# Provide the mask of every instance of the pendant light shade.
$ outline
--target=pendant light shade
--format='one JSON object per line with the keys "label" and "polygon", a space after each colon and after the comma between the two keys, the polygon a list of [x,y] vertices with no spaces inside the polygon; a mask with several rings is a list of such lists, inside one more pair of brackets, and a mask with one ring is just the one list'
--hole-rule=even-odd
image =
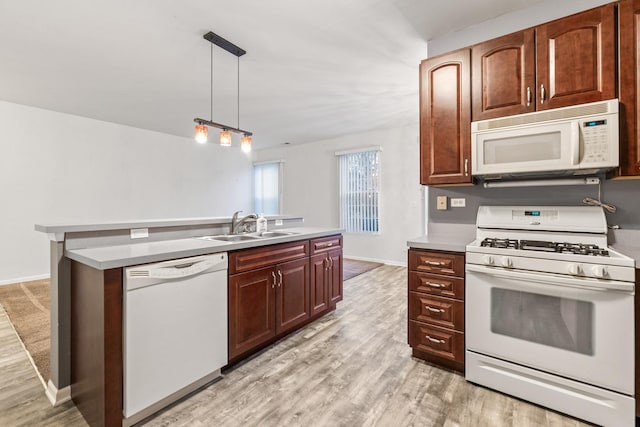
{"label": "pendant light shade", "polygon": [[[207,143],[208,127],[215,127],[221,129],[219,137],[219,142],[220,146],[232,146],[232,138],[231,133],[243,134],[241,141],[241,147],[244,152],[251,151],[251,138],[252,132],[240,128],[240,76],[239,57],[247,53],[246,51],[212,32],[208,32],[202,37],[211,43],[211,119],[195,118],[193,122],[196,122],[195,131],[195,138],[198,143]],[[235,127],[219,123],[213,121],[213,47],[214,45],[223,49],[237,57],[237,82],[238,86],[237,91],[237,127]]]}
{"label": "pendant light shade", "polygon": [[244,134],[241,138],[241,147],[242,151],[246,152],[250,152],[252,147],[251,148],[252,140],[250,135],[248,135]]}
{"label": "pendant light shade", "polygon": [[231,132],[225,129],[220,132],[220,139],[219,141],[221,146],[231,146],[232,142]]}
{"label": "pendant light shade", "polygon": [[208,138],[208,128],[207,126],[199,124],[195,126],[195,140],[199,143],[203,144],[207,142]]}

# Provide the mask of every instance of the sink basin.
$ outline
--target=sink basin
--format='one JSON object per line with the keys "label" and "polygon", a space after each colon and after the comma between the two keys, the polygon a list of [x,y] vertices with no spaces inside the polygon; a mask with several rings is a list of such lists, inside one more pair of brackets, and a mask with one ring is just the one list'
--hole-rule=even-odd
{"label": "sink basin", "polygon": [[264,231],[266,232],[257,233],[256,235],[262,238],[278,237],[299,234],[299,233],[283,231]]}
{"label": "sink basin", "polygon": [[243,234],[231,235],[215,235],[199,237],[199,239],[207,240],[211,240],[231,242],[244,241],[264,239],[271,238],[294,235],[299,233],[295,232],[281,231],[273,230],[275,231],[269,231],[258,233]]}
{"label": "sink basin", "polygon": [[261,238],[257,236],[247,235],[240,234],[242,235],[222,235],[206,236],[199,238],[205,240],[213,240],[233,242],[238,241],[255,240]]}

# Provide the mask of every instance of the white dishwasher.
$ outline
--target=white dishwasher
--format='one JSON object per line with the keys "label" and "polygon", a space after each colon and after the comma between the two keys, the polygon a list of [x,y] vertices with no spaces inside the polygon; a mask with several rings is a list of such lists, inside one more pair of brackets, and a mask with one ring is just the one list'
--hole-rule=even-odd
{"label": "white dishwasher", "polygon": [[220,376],[220,368],[227,364],[227,275],[228,261],[227,252],[124,268],[123,333],[124,373],[123,402],[125,425],[131,425]]}

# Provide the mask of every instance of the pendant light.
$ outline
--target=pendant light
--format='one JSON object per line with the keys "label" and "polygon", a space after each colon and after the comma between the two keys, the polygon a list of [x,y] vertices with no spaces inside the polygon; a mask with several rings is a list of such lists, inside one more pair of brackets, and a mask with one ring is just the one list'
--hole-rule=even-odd
{"label": "pendant light", "polygon": [[[240,85],[239,80],[239,58],[247,52],[227,40],[219,36],[212,32],[208,32],[203,37],[211,43],[211,119],[209,120],[198,118],[193,119],[196,123],[195,130],[195,138],[197,142],[203,143],[207,143],[208,129],[209,126],[221,129],[219,137],[219,144],[222,146],[231,146],[232,142],[231,132],[244,135],[241,138],[241,147],[243,151],[247,152],[251,150],[251,139],[252,133],[248,131],[240,129],[239,118]],[[233,54],[238,58],[237,65],[237,127],[235,127],[213,122],[213,44]]]}

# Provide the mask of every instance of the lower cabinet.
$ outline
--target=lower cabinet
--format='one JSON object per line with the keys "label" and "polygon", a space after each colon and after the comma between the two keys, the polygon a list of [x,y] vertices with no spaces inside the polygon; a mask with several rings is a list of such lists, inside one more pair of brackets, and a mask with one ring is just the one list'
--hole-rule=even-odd
{"label": "lower cabinet", "polygon": [[310,318],[309,301],[309,266],[308,257],[267,268],[238,274],[229,277],[229,344],[229,359],[236,357],[282,333],[289,331]]}
{"label": "lower cabinet", "polygon": [[464,371],[464,253],[422,250],[413,248],[409,250],[408,263],[409,267],[408,278],[408,341],[413,350],[413,356],[455,370]]}
{"label": "lower cabinet", "polygon": [[311,257],[311,316],[315,315],[327,310],[343,299],[342,278],[342,249],[338,248],[323,253],[319,253]]}
{"label": "lower cabinet", "polygon": [[[246,249],[230,253],[229,298],[229,362],[234,363],[278,338],[300,327],[315,317],[335,309],[336,303],[342,299],[342,258],[341,235],[326,238],[286,243],[251,249]],[[309,255],[310,247],[312,252],[317,252],[314,256]]]}

